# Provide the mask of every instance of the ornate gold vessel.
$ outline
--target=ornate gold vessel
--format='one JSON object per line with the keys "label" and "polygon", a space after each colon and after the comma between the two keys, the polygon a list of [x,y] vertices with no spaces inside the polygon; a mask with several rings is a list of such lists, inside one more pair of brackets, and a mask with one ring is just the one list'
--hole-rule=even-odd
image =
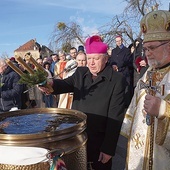
{"label": "ornate gold vessel", "polygon": [[[86,124],[86,115],[80,111],[68,109],[54,108],[37,108],[35,109],[31,109],[21,110],[3,113],[0,116],[0,145],[11,146],[26,146],[41,147],[50,150],[57,149],[61,149],[63,152],[63,158],[65,163],[68,170],[87,170],[86,163],[87,163],[86,156],[86,146],[87,136],[85,132]],[[2,169],[1,166],[5,166],[0,164],[0,169]],[[26,169],[22,168],[24,170],[28,170]]]}

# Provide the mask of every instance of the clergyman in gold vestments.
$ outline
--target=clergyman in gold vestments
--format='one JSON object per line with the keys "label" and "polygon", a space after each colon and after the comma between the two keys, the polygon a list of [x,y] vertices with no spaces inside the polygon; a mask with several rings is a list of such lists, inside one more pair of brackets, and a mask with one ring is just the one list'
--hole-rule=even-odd
{"label": "clergyman in gold vestments", "polygon": [[[129,107],[126,113],[124,121],[121,132],[123,136],[124,135],[128,137],[128,146],[126,162],[126,170],[170,170],[170,12],[163,10],[157,10],[149,13],[144,16],[140,24],[141,30],[144,36],[144,41],[143,48],[146,56],[148,60],[149,67],[145,74],[138,82],[133,98]],[[151,77],[147,75],[152,75]],[[148,119],[149,123],[147,125]]]}

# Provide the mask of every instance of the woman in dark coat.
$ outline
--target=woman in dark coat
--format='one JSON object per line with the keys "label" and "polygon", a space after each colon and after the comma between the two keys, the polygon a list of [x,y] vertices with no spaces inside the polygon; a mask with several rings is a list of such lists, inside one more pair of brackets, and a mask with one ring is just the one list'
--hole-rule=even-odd
{"label": "woman in dark coat", "polygon": [[23,92],[22,87],[23,89],[23,85],[17,83],[19,82],[20,76],[9,67],[6,63],[4,59],[0,59],[0,94],[0,112],[4,112],[8,111],[13,108],[16,107],[19,109],[21,108],[21,93]]}
{"label": "woman in dark coat", "polygon": [[[141,38],[137,38],[134,43],[135,49],[133,55],[134,55],[133,58],[134,75],[134,87],[136,87],[136,85],[137,81],[141,78],[147,69],[148,67],[148,65],[146,57],[143,51],[143,40]],[[145,64],[142,64],[143,63]]]}
{"label": "woman in dark coat", "polygon": [[[99,36],[93,36],[86,41],[86,45],[87,61],[88,67],[81,67],[77,68],[75,73],[70,77],[64,80],[56,79],[53,82],[54,94],[73,92],[74,93],[72,109],[79,110],[83,112],[87,115],[87,127],[86,131],[88,136],[87,147],[87,155],[88,161],[91,165],[93,169],[98,170],[111,170],[112,164],[112,156],[114,156],[121,127],[124,115],[125,80],[121,74],[113,70],[111,66],[106,66],[108,58],[107,54],[107,45],[102,42]],[[40,87],[40,89],[48,93],[48,89]]]}

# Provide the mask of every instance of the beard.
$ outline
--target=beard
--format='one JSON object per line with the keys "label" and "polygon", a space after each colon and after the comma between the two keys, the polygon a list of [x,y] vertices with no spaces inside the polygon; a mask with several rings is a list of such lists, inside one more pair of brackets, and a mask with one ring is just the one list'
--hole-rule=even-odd
{"label": "beard", "polygon": [[148,65],[153,68],[153,69],[158,67],[159,65],[158,61],[157,61],[154,59],[148,59]]}
{"label": "beard", "polygon": [[162,59],[159,61],[155,59],[148,59],[148,65],[153,68],[159,68],[165,65],[169,62],[168,57],[167,51],[165,49],[163,50]]}

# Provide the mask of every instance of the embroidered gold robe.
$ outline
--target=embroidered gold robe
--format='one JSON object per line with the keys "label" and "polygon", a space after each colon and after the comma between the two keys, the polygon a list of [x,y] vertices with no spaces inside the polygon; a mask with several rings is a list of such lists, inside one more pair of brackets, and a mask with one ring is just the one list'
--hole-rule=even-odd
{"label": "embroidered gold robe", "polygon": [[[149,130],[150,126],[147,126],[144,112],[143,108],[146,92],[145,88],[140,90],[140,83],[138,82],[135,92],[130,105],[126,113],[124,121],[122,126],[121,133],[124,136],[128,138],[128,145],[126,163],[126,170],[148,170],[149,144],[149,134],[150,136]],[[156,84],[160,87],[164,87],[164,94],[161,94],[157,91],[155,95],[161,98],[161,104],[158,118],[154,118],[154,136],[153,141],[154,145],[153,152],[153,170],[170,170],[170,127],[169,123],[170,117],[170,66],[157,71],[157,77]],[[145,83],[147,78],[147,74],[146,72],[142,78]]]}

